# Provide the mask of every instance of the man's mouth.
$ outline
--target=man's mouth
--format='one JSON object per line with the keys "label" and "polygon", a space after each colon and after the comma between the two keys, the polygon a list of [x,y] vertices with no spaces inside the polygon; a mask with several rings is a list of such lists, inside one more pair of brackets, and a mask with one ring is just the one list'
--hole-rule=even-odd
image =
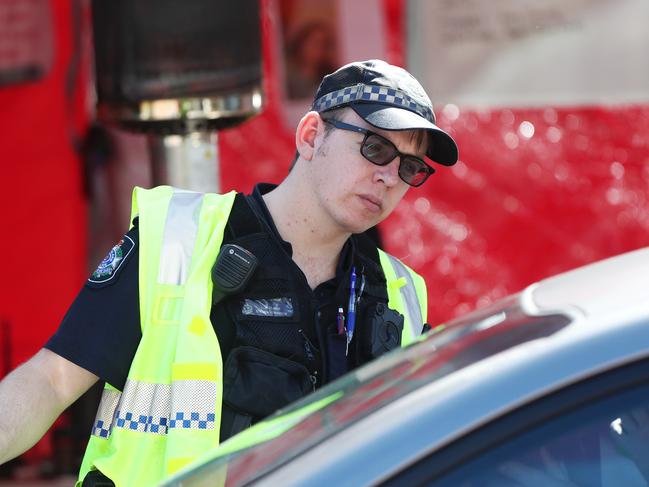
{"label": "man's mouth", "polygon": [[367,208],[371,211],[375,211],[377,212],[382,210],[382,203],[381,199],[376,197],[372,195],[364,194],[359,195],[359,196]]}

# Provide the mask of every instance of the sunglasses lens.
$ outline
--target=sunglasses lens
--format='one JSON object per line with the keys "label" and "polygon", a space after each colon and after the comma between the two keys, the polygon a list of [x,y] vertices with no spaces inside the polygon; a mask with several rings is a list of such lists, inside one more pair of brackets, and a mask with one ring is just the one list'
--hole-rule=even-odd
{"label": "sunglasses lens", "polygon": [[[396,157],[400,154],[392,142],[379,135],[370,133],[366,137],[361,149],[362,155],[368,160],[374,164],[381,166],[387,165]],[[412,186],[419,186],[424,183],[429,176],[434,173],[434,169],[429,166],[421,159],[411,156],[401,155],[401,159],[399,167],[399,175],[403,181]]]}
{"label": "sunglasses lens", "polygon": [[405,182],[413,186],[419,186],[435,171],[419,159],[412,157],[406,156],[402,158],[399,168],[399,175]]}
{"label": "sunglasses lens", "polygon": [[378,165],[384,165],[392,161],[397,154],[396,148],[388,141],[382,137],[375,134],[370,134],[366,139],[361,149],[361,154],[371,162]]}

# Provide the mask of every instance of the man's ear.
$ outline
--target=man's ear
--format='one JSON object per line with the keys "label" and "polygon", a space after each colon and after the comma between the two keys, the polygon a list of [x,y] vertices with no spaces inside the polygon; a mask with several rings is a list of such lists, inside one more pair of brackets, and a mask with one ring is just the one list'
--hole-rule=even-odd
{"label": "man's ear", "polygon": [[295,136],[296,147],[302,159],[311,160],[316,150],[318,142],[319,144],[318,136],[322,131],[321,129],[323,124],[322,120],[317,112],[311,111],[304,115],[298,124]]}

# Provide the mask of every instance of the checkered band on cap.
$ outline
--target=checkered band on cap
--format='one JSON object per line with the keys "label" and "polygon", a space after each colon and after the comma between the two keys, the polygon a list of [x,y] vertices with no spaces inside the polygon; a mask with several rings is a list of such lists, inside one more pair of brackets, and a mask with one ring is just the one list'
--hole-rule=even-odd
{"label": "checkered band on cap", "polygon": [[432,111],[429,107],[419,104],[409,96],[401,91],[393,88],[375,85],[359,84],[352,86],[343,88],[329,93],[315,100],[313,104],[313,111],[322,112],[354,102],[374,102],[379,104],[388,105],[408,110],[414,112],[432,122],[436,119]]}

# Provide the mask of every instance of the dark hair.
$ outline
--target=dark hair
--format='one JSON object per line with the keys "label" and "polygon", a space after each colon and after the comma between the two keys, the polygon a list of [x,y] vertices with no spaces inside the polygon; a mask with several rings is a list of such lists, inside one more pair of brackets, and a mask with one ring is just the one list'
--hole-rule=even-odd
{"label": "dark hair", "polygon": [[[342,121],[342,113],[346,107],[341,107],[325,112],[319,113],[323,120],[331,120]],[[300,155],[298,150],[296,150],[294,158],[291,163],[289,169],[289,173],[293,169]],[[329,124],[325,124],[324,131],[324,139],[328,136],[334,127]]]}
{"label": "dark hair", "polygon": [[430,132],[425,130],[414,130],[411,134],[410,141],[415,143],[418,148],[424,147],[424,152],[428,153],[428,149],[432,143],[432,137]]}

